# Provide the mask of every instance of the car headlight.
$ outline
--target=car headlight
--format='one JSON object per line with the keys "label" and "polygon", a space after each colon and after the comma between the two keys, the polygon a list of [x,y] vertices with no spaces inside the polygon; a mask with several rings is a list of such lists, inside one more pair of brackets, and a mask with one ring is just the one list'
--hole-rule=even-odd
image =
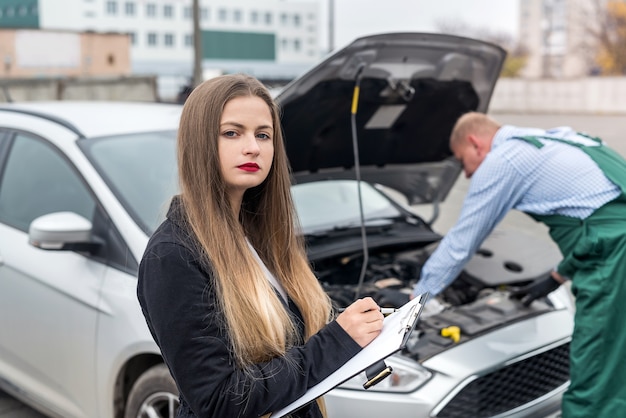
{"label": "car headlight", "polygon": [[385,392],[412,392],[428,381],[431,377],[432,373],[418,363],[397,357],[391,357],[385,360],[385,363],[393,369],[392,374],[374,386],[368,389],[364,389],[363,385],[367,380],[365,372],[363,372],[340,385],[339,388],[344,389]]}

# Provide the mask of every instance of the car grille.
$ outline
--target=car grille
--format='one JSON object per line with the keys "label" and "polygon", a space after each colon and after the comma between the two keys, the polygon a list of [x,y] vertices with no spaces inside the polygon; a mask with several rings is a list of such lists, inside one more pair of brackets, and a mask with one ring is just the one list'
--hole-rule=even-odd
{"label": "car grille", "polygon": [[436,416],[442,418],[489,417],[503,413],[530,402],[546,394],[564,384],[569,380],[569,343],[558,347],[510,365],[474,380],[461,390]]}

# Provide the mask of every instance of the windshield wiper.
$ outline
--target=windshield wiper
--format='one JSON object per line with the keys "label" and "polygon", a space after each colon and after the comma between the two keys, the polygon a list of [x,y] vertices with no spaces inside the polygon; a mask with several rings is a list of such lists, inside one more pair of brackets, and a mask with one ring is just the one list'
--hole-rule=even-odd
{"label": "windshield wiper", "polygon": [[[366,219],[364,223],[367,228],[380,228],[389,229],[390,226],[394,224],[395,220],[394,218],[384,217],[377,218]],[[333,231],[340,231],[352,229],[361,227],[361,223],[357,221],[351,221],[346,223],[333,226]]]}
{"label": "windshield wiper", "polygon": [[[313,238],[319,238],[345,236],[359,235],[361,230],[361,224],[357,221],[351,221],[343,224],[338,224],[330,228],[321,229],[305,234],[306,237]],[[373,218],[365,220],[365,227],[366,233],[370,234],[383,233],[391,229],[395,222],[398,218],[381,217],[379,218]]]}

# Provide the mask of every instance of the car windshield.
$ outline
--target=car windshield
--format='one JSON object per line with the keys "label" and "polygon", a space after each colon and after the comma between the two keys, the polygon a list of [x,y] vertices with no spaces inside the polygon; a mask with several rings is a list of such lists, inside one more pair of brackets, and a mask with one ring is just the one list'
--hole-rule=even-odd
{"label": "car windshield", "polygon": [[[176,131],[155,132],[82,140],[80,144],[85,153],[117,198],[146,234],[151,235],[159,224],[164,219],[169,201],[178,191],[176,152]],[[300,184],[292,186],[292,193],[303,234],[312,234],[334,229],[355,227],[360,225],[357,182],[353,180],[334,180]],[[361,182],[361,191],[365,219],[370,221],[400,216],[400,212],[394,207],[388,199],[370,184]]]}
{"label": "car windshield", "polygon": [[[291,187],[292,194],[300,221],[302,229],[304,234],[313,234],[334,229],[356,227],[360,225],[358,186],[358,182],[354,180],[330,180],[317,182],[298,184]],[[382,194],[369,183],[361,182],[361,195],[363,203],[364,220],[370,221],[397,217],[401,215],[400,211]]]}
{"label": "car windshield", "polygon": [[83,140],[79,142],[85,153],[111,190],[139,226],[146,234],[151,235],[165,216],[171,197],[178,192],[176,152],[176,131],[153,132]]}

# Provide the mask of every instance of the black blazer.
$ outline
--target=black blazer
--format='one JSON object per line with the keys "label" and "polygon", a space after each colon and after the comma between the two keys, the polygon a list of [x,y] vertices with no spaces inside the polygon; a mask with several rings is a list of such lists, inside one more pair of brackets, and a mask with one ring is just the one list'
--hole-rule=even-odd
{"label": "black blazer", "polygon": [[[181,405],[177,417],[257,417],[284,407],[301,396],[309,388],[323,380],[362,349],[334,320],[305,343],[289,349],[285,355],[253,366],[244,372],[236,366],[230,351],[229,336],[224,324],[224,317],[216,302],[216,296],[211,274],[199,261],[199,255],[181,222],[181,207],[179,199],[174,198],[167,218],[152,235],[140,265],[137,293],[148,326],[179,389]],[[297,411],[295,417],[322,417],[317,404],[313,402]],[[294,303],[289,302],[292,317],[302,332],[302,316]]]}

